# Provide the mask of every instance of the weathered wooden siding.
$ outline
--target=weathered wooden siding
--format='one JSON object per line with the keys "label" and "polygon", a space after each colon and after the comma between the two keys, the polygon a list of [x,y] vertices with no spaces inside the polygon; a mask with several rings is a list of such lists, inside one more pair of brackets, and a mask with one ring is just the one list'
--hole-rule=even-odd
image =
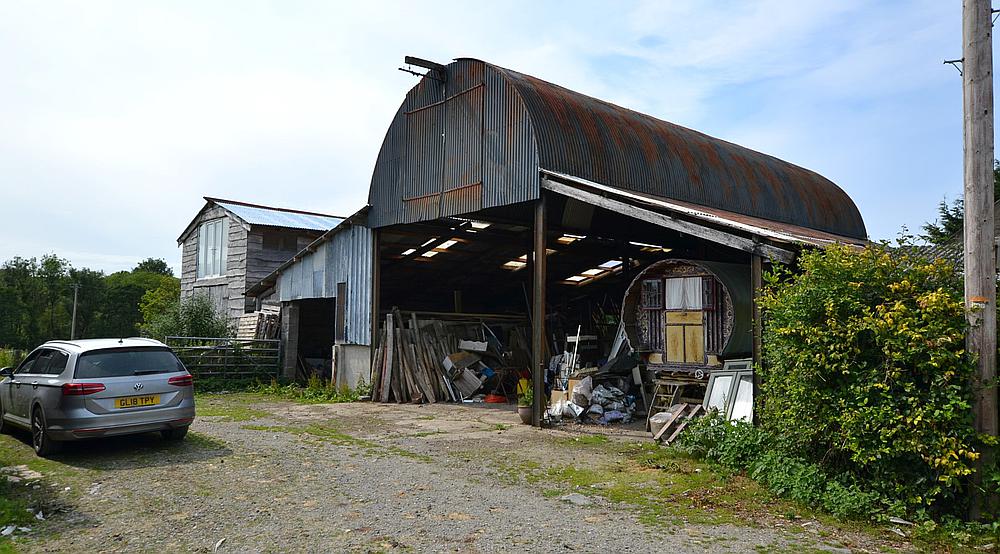
{"label": "weathered wooden siding", "polygon": [[[298,252],[305,248],[315,240],[321,233],[312,231],[276,230],[268,228],[256,227],[251,229],[246,239],[246,269],[244,285],[244,289],[258,283]],[[296,235],[296,245],[294,251],[286,251],[264,247],[264,237],[270,233],[276,233],[287,234],[292,233]]]}
{"label": "weathered wooden siding", "polygon": [[[192,231],[182,244],[181,297],[185,298],[194,294],[206,294],[212,299],[217,309],[231,318],[237,318],[249,311],[254,311],[255,303],[248,303],[245,294],[246,289],[260,281],[297,252],[303,249],[319,236],[321,232],[313,231],[249,226],[245,222],[218,206],[213,205],[200,213],[196,220]],[[197,272],[200,224],[223,217],[227,218],[228,235],[226,269],[224,276],[197,279]],[[292,235],[295,239],[294,251],[264,248],[264,236],[270,233]]]}
{"label": "weathered wooden siding", "polygon": [[234,218],[230,218],[230,223],[228,228],[229,240],[228,244],[226,280],[228,281],[227,300],[228,313],[231,318],[238,318],[247,312],[245,293],[245,288],[247,268],[247,252],[248,232],[245,225]]}
{"label": "weathered wooden siding", "polygon": [[[243,223],[237,219],[228,216],[225,210],[216,205],[203,211],[199,216],[192,232],[182,244],[181,297],[185,298],[194,294],[204,294],[211,298],[217,310],[235,319],[244,313],[244,287],[246,271],[246,254],[247,232]],[[224,276],[197,279],[198,249],[201,223],[226,217],[228,234],[226,272]]]}

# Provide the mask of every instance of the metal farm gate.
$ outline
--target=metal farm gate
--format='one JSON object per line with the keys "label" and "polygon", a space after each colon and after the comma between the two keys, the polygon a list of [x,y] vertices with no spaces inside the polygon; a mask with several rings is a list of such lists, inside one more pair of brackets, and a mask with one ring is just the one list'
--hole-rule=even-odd
{"label": "metal farm gate", "polygon": [[207,378],[239,381],[257,379],[265,381],[278,377],[281,357],[280,341],[276,339],[246,339],[167,336],[164,342],[172,348],[191,374],[198,378]]}

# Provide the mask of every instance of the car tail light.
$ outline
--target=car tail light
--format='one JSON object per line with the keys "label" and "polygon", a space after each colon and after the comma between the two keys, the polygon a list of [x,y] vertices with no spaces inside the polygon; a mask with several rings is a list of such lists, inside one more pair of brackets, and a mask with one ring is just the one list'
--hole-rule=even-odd
{"label": "car tail light", "polygon": [[106,388],[104,384],[98,383],[66,383],[62,385],[62,391],[64,396],[88,395],[104,391]]}
{"label": "car tail light", "polygon": [[189,374],[180,376],[172,377],[168,379],[168,384],[180,387],[190,386],[193,385],[193,376]]}

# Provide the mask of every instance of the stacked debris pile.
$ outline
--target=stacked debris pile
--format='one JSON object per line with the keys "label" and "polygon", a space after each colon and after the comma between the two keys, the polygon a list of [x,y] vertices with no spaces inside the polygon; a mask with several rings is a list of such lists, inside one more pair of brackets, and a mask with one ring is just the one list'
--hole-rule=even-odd
{"label": "stacked debris pile", "polygon": [[505,402],[511,401],[518,373],[528,366],[526,331],[520,319],[497,316],[493,318],[464,316],[460,314],[435,314],[433,318],[413,312],[404,313],[395,308],[386,317],[380,332],[379,346],[376,350],[372,371],[373,400],[383,402],[414,403],[459,402],[484,399]]}
{"label": "stacked debris pile", "polygon": [[628,423],[632,421],[636,408],[636,396],[625,393],[629,388],[628,380],[618,378],[606,378],[603,383],[594,386],[594,376],[587,376],[576,382],[571,378],[572,388],[570,398],[561,398],[553,402],[548,412],[551,419],[558,420],[575,420],[603,425],[615,423]]}

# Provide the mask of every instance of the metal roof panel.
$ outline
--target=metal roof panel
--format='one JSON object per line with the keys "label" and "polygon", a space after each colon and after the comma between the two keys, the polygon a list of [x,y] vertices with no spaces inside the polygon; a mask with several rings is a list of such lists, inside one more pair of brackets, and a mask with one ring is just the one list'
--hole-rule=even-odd
{"label": "metal roof panel", "polygon": [[307,213],[276,208],[249,205],[221,200],[212,200],[218,205],[229,211],[250,225],[256,225],[321,231],[325,231],[337,226],[344,219],[339,217],[319,214]]}

